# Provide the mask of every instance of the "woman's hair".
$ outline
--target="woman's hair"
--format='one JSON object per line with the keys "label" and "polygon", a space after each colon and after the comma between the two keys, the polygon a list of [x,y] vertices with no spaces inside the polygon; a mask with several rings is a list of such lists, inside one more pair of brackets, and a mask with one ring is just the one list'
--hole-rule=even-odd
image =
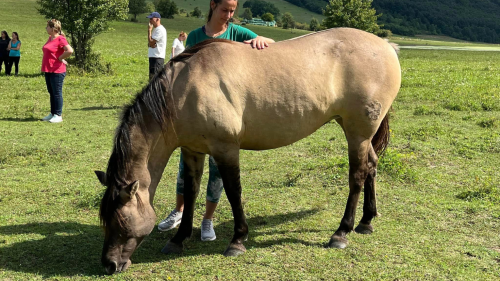
{"label": "woman's hair", "polygon": [[4,34],[7,41],[10,41],[10,38],[7,32],[7,31],[4,30],[0,32],[3,34]]}
{"label": "woman's hair", "polygon": [[[207,18],[207,24],[210,21],[213,13],[213,11],[211,7],[211,6],[210,4],[210,8]],[[213,2],[217,5],[215,7],[223,1],[225,0],[212,0],[210,2],[214,1]]]}
{"label": "woman's hair", "polygon": [[18,42],[19,40],[20,42],[19,36],[17,32],[13,32],[13,34],[15,34]]}
{"label": "woman's hair", "polygon": [[52,20],[47,21],[47,25],[54,30],[59,34],[64,36],[65,34],[62,32],[61,25],[60,21],[59,21],[55,19],[50,19]]}
{"label": "woman's hair", "polygon": [[185,32],[181,31],[179,34],[179,37],[184,36],[182,37],[187,37],[187,34]]}

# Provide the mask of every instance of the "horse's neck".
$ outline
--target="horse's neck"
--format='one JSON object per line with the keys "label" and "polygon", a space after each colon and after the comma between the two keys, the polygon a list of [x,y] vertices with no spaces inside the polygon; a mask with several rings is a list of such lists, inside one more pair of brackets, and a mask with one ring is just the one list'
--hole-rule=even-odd
{"label": "horse's neck", "polygon": [[132,130],[131,139],[132,137],[132,155],[131,160],[134,162],[130,165],[132,170],[130,174],[134,179],[128,179],[132,181],[139,180],[140,182],[140,192],[148,196],[152,206],[152,204],[157,187],[169,158],[175,149],[176,147],[176,138],[168,137],[174,134],[167,132],[163,134],[158,126],[152,125],[149,123],[148,127],[142,133],[141,129],[136,126]]}

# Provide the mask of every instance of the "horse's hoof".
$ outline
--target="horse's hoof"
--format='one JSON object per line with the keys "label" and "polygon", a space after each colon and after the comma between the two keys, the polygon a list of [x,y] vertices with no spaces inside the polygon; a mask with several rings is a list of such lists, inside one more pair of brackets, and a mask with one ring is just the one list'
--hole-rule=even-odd
{"label": "horse's hoof", "polygon": [[369,224],[359,223],[359,225],[355,228],[355,232],[361,234],[372,234],[374,230],[373,226]]}
{"label": "horse's hoof", "polygon": [[223,254],[224,256],[229,257],[236,257],[245,253],[246,251],[246,249],[243,244],[230,244]]}
{"label": "horse's hoof", "polygon": [[180,254],[183,252],[183,248],[182,244],[180,245],[177,244],[170,241],[168,241],[161,251],[162,253],[167,254]]}
{"label": "horse's hoof", "polygon": [[331,248],[343,249],[347,247],[348,243],[348,240],[345,238],[338,236],[333,235],[331,238],[329,244],[328,242],[328,247]]}

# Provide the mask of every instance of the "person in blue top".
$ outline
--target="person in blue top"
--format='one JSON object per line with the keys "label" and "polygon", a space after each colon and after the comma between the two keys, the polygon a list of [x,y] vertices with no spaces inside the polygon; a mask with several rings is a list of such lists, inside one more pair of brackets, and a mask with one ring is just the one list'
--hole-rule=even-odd
{"label": "person in blue top", "polygon": [[6,75],[10,75],[11,73],[12,66],[15,65],[15,73],[16,77],[18,75],[20,56],[21,40],[20,42],[19,37],[17,32],[13,32],[12,34],[12,38],[9,44],[7,49],[9,50],[9,60],[8,65],[6,68]]}
{"label": "person in blue top", "polygon": [[[248,44],[252,47],[260,50],[268,47],[270,43],[274,43],[274,40],[258,35],[246,28],[230,23],[238,4],[238,0],[210,0],[210,10],[207,19],[207,23],[203,26],[190,32],[186,41],[186,48],[191,47],[205,40],[214,38],[231,40]],[[206,211],[203,218],[201,229],[201,241],[214,241],[216,237],[213,227],[212,221],[213,215],[222,193],[223,187],[222,180],[213,157],[209,157],[209,179],[207,187],[206,206]],[[184,205],[184,199],[183,195],[184,185],[184,165],[182,153],[181,154],[179,168],[179,172],[177,178],[177,188],[176,207],[164,220],[159,223],[158,228],[161,231],[166,231],[174,228],[181,222]]]}

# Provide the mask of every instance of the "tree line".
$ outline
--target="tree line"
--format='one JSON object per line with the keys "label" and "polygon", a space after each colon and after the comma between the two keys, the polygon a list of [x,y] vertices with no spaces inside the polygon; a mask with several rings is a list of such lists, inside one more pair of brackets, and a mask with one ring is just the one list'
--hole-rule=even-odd
{"label": "tree line", "polygon": [[[372,5],[376,12],[381,15],[378,19],[378,23],[385,28],[390,30],[394,33],[402,35],[412,36],[420,34],[446,35],[452,37],[469,41],[478,41],[490,43],[500,43],[500,0],[427,0],[423,1],[409,0],[373,0]],[[305,8],[313,12],[322,14],[330,0],[284,0],[297,6]]]}

